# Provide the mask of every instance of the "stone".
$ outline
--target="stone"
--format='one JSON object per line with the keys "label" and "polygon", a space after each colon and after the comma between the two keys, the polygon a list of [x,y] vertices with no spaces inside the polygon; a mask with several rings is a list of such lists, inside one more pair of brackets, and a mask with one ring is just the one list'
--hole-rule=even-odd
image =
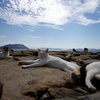
{"label": "stone", "polygon": [[100,92],[92,94],[82,97],[80,97],[80,100],[100,100]]}
{"label": "stone", "polygon": [[2,97],[3,87],[3,85],[0,81],[0,99]]}
{"label": "stone", "polygon": [[[37,68],[37,71],[36,71],[38,74],[39,75],[35,76],[33,80],[29,81],[27,85],[26,85],[22,88],[21,93],[26,95],[28,94],[32,94],[33,96],[34,97],[39,99],[40,98],[44,95],[44,94],[49,93],[49,96],[55,97],[52,93],[54,92],[50,92],[54,90],[53,89],[57,90],[57,91],[59,90],[60,91],[59,89],[63,87],[66,88],[73,89],[76,85],[76,84],[72,77],[71,73],[69,73],[62,71],[58,69],[50,68],[44,68],[46,69],[42,68]],[[56,95],[56,90],[55,93]]]}
{"label": "stone", "polygon": [[67,97],[66,98],[62,98],[54,99],[52,100],[78,100],[73,98]]}
{"label": "stone", "polygon": [[48,91],[50,95],[54,98],[64,98],[68,97],[71,98],[69,97],[73,98],[77,98],[77,97],[82,95],[82,94],[78,92],[73,89],[69,89],[64,87],[59,87],[61,88],[49,88]]}

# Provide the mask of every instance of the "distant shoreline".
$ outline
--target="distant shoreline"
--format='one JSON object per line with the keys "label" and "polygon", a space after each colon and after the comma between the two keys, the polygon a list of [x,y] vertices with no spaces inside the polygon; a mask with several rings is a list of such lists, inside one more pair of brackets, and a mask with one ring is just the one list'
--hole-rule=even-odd
{"label": "distant shoreline", "polygon": [[[49,51],[72,51],[72,49],[68,49],[56,48],[49,48]],[[19,51],[32,50],[37,50],[37,48],[30,48],[28,49],[12,49],[15,51]],[[100,49],[88,49],[88,52],[100,52]],[[83,52],[84,51],[84,47],[83,49],[75,49],[76,51]],[[45,50],[47,48],[40,48],[41,50]]]}

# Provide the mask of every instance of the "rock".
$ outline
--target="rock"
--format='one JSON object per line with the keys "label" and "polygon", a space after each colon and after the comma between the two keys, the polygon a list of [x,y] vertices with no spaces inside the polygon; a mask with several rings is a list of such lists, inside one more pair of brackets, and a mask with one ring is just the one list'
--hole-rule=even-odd
{"label": "rock", "polygon": [[54,99],[52,100],[78,100],[73,98],[67,97],[66,98],[62,98]]}
{"label": "rock", "polygon": [[100,54],[95,54],[97,55],[91,55],[89,56],[93,59],[100,59]]}
{"label": "rock", "polygon": [[67,60],[65,56],[61,55],[55,55],[55,56],[60,58],[64,60]]}
{"label": "rock", "polygon": [[67,97],[76,98],[80,95],[83,95],[81,93],[77,92],[73,89],[63,88],[65,87],[61,87],[59,88],[49,88],[48,91],[50,95],[54,98],[66,98]]}
{"label": "rock", "polygon": [[85,95],[90,94],[88,92],[80,87],[75,88],[75,91],[79,91],[77,92],[81,93]]}
{"label": "rock", "polygon": [[96,60],[92,59],[94,60],[85,60],[77,59],[76,61],[78,65],[79,65],[83,67],[84,66],[85,67],[89,64],[93,62],[100,61],[95,59]]}
{"label": "rock", "polygon": [[100,92],[98,93],[96,93],[82,97],[80,97],[80,100],[100,100]]}
{"label": "rock", "polygon": [[17,57],[14,57],[12,58],[16,61],[20,61]]}
{"label": "rock", "polygon": [[26,56],[25,57],[29,55],[21,52],[23,51],[20,52],[17,52],[15,51],[13,55],[15,57],[22,57]]}
{"label": "rock", "polygon": [[[31,81],[29,81],[27,85],[22,88],[21,93],[27,95],[32,94],[33,96],[34,97],[39,99],[40,98],[44,95],[44,94],[49,93],[49,97],[54,97],[54,98],[57,96],[53,95],[59,93],[56,91],[60,91],[60,88],[65,87],[63,88],[68,88],[73,89],[75,86],[76,85],[73,79],[72,78],[71,73],[69,73],[62,71],[58,69],[50,68],[44,68],[46,69],[42,68],[37,68],[37,71],[35,71],[39,74],[38,75],[33,77],[35,78]],[[63,93],[63,89],[61,94],[63,95],[64,91]],[[69,92],[68,90],[67,92]]]}
{"label": "rock", "polygon": [[75,52],[74,51],[74,56],[80,56],[82,54]]}
{"label": "rock", "polygon": [[[80,95],[78,94],[82,95],[81,94],[77,92],[72,89],[70,89],[62,87],[63,88],[52,88],[48,89],[48,95],[46,92],[45,96],[44,94],[40,100],[72,100],[76,100],[76,97]],[[56,98],[57,99],[55,99],[55,98]]]}
{"label": "rock", "polygon": [[38,51],[33,51],[33,54],[31,55],[38,56]]}
{"label": "rock", "polygon": [[3,87],[3,85],[0,81],[0,99],[2,97]]}

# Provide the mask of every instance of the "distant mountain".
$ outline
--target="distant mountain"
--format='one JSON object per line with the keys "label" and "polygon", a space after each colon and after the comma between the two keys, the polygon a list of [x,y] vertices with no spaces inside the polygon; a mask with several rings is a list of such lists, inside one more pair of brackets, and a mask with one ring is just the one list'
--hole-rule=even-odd
{"label": "distant mountain", "polygon": [[8,47],[14,50],[22,50],[29,49],[29,48],[22,44],[8,44],[0,47]]}
{"label": "distant mountain", "polygon": [[98,49],[90,48],[89,51],[92,52],[100,52],[100,49]]}

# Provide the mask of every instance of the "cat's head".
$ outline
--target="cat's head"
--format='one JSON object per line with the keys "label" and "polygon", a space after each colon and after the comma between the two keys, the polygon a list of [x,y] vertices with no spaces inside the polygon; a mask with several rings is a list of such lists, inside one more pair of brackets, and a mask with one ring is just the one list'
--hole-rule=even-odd
{"label": "cat's head", "polygon": [[10,49],[11,48],[5,47],[2,48],[2,53],[6,54],[9,53]]}
{"label": "cat's head", "polygon": [[2,47],[0,52],[4,54],[9,54],[7,55],[11,54],[11,56],[14,51],[11,49],[7,47],[3,47],[3,49]]}
{"label": "cat's head", "polygon": [[39,58],[46,58],[48,55],[48,47],[46,50],[42,50],[38,49],[39,53],[38,54]]}

